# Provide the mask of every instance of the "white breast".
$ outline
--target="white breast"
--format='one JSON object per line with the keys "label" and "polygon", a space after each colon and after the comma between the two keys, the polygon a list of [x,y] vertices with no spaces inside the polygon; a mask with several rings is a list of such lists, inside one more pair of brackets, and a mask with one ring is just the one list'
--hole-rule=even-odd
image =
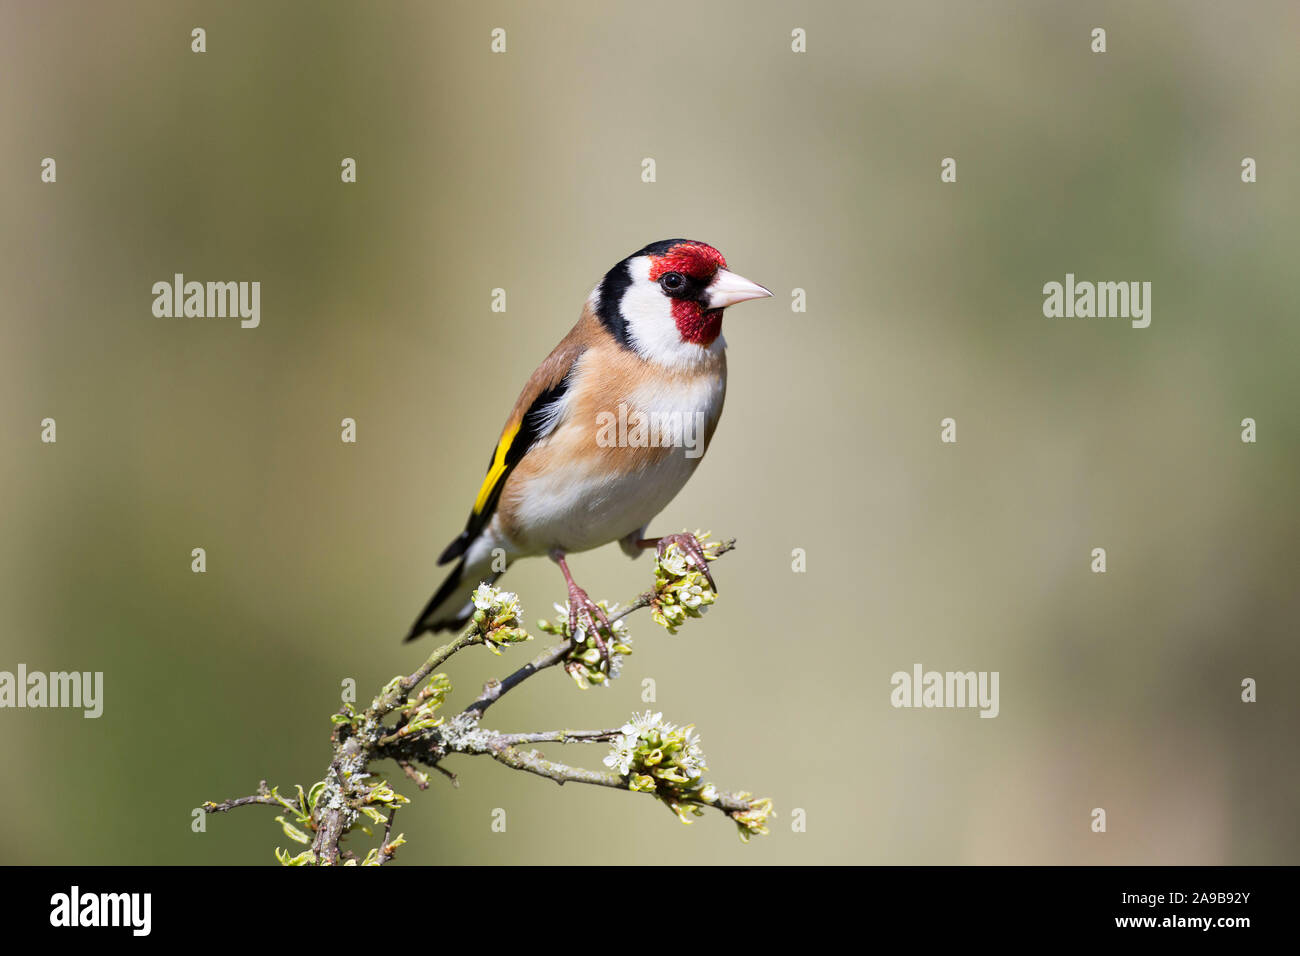
{"label": "white breast", "polygon": [[[557,451],[556,462],[521,486],[516,511],[520,539],[513,543],[518,552],[540,554],[556,547],[570,553],[598,547],[646,526],[676,496],[701,461],[705,448],[705,437],[720,416],[725,392],[725,377],[709,375],[684,382],[680,379],[645,384],[632,391],[624,400],[625,409],[610,410],[614,422],[607,421],[602,448],[612,439],[618,467],[611,468],[609,457],[584,454],[599,423],[565,419],[548,439],[548,449]],[[666,453],[648,454],[646,448],[667,448]]]}

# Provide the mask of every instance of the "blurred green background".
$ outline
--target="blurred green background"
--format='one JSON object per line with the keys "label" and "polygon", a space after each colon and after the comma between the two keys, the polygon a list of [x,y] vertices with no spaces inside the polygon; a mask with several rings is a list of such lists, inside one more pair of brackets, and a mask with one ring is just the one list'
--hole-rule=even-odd
{"label": "blurred green background", "polygon": [[[641,679],[654,677],[665,716],[698,725],[716,782],[776,799],[774,833],[744,846],[716,813],[685,827],[651,799],[545,781],[462,757],[458,791],[437,780],[400,815],[407,863],[1296,863],[1299,420],[1296,301],[1298,9],[1295,4],[775,3],[4,3],[0,17],[0,278],[0,608],[0,669],[105,671],[105,713],[0,711],[0,861],[7,863],[267,863],[285,839],[266,808],[245,808],[191,833],[190,809],[273,781],[288,791],[322,776],[341,679],[355,677],[363,699],[430,650],[398,641],[441,577],[435,556],[461,526],[502,420],[529,372],[571,325],[590,286],[622,255],[670,235],[706,240],[777,297],[729,312],[730,396],[709,458],[652,530],[706,527],[741,544],[717,565],[720,604],[674,638],[638,616],[635,654],[612,690],[581,692],[558,670],[538,677],[493,708],[488,723],[503,730],[614,726],[641,708]],[[891,708],[889,675],[917,664],[1001,672],[1001,716]],[[1152,324],[1043,318],[1041,286],[1069,272],[1083,279],[1152,281]],[[261,328],[226,319],[154,319],[151,286],[178,271],[195,280],[260,280]],[[610,547],[572,561],[592,596],[624,599],[646,587],[651,568]],[[540,649],[536,643],[499,659],[471,650],[452,661],[453,706]],[[534,620],[564,595],[556,568],[537,559],[506,577]],[[604,749],[550,748],[546,753],[598,767]],[[1108,549],[1108,574],[1089,573],[1090,549]],[[1239,702],[1242,677],[1259,680],[1259,703]],[[1108,29],[1108,53],[1089,52],[1091,27]],[[58,419],[57,445],[39,443],[43,417]],[[957,445],[939,443],[940,419],[958,421]],[[339,442],[341,418],[358,420],[358,444]],[[342,157],[357,158],[359,182],[339,182]],[[1259,161],[1259,183],[1240,182],[1242,157]],[[190,573],[191,548],[207,548],[208,573]],[[492,27],[507,29],[507,54],[488,51]],[[1108,833],[1089,832],[1091,808],[1107,809]],[[1243,417],[1258,420],[1258,444],[1238,440]],[[940,184],[939,163],[957,158],[958,183]],[[57,159],[58,184],[39,182],[45,156]],[[508,312],[489,311],[492,288],[507,289]],[[642,157],[656,159],[658,182],[640,182]],[[791,573],[791,549],[806,549],[808,573]],[[207,29],[207,53],[189,51],[195,26]],[[793,28],[807,30],[807,54],[790,52]],[[794,287],[808,291],[805,315],[788,307]],[[491,832],[493,808],[507,810],[507,832]]]}

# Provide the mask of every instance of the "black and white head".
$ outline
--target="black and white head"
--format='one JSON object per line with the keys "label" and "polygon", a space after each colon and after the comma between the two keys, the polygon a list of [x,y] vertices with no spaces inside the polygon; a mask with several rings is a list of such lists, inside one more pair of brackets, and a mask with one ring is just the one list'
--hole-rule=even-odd
{"label": "black and white head", "polygon": [[723,309],[736,303],[772,295],[768,290],[728,270],[723,255],[707,243],[683,239],[670,239],[650,244],[615,265],[593,291],[590,302],[603,325],[624,345],[648,360],[669,366],[690,366],[726,347],[721,332]]}

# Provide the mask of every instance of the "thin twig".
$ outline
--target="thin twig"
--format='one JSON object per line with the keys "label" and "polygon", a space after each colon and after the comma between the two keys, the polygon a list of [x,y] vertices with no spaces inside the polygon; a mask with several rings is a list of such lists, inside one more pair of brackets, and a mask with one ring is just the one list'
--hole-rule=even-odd
{"label": "thin twig", "polygon": [[208,801],[201,807],[208,813],[226,812],[241,806],[256,804],[274,805],[278,806],[282,805],[278,799],[271,794],[266,781],[262,780],[259,784],[256,794],[229,800],[219,803]]}
{"label": "thin twig", "polygon": [[394,806],[390,811],[387,820],[377,859],[378,865],[383,865],[392,860],[397,847],[392,846],[390,842],[391,832],[398,807]]}
{"label": "thin twig", "polygon": [[437,648],[416,671],[401,680],[395,688],[379,700],[370,713],[377,718],[381,718],[406,703],[412,690],[425,680],[433,671],[457,652],[478,642],[478,635],[470,629],[452,641]]}
{"label": "thin twig", "polygon": [[[609,771],[598,771],[569,766],[546,758],[537,751],[523,751],[510,746],[500,745],[489,748],[491,755],[499,762],[514,769],[521,770],[552,780],[561,786],[568,781],[628,791],[627,780],[622,775]],[[750,802],[735,795],[719,792],[717,797],[712,803],[683,796],[679,798],[681,803],[711,807],[726,813],[749,810]]]}
{"label": "thin twig", "polygon": [[510,690],[535,674],[563,661],[575,642],[569,638],[543,652],[532,661],[526,664],[502,680],[489,682],[478,699],[465,708],[465,713],[481,716],[489,706]]}
{"label": "thin twig", "polygon": [[563,730],[513,734],[498,734],[493,738],[497,743],[507,746],[516,746],[522,744],[551,743],[589,743],[610,741],[620,734],[622,730],[617,729],[583,731]]}
{"label": "thin twig", "polygon": [[427,780],[422,773],[416,770],[409,761],[403,760],[397,760],[398,764],[404,772],[408,778],[415,782],[419,789],[424,790],[428,788],[428,784]]}

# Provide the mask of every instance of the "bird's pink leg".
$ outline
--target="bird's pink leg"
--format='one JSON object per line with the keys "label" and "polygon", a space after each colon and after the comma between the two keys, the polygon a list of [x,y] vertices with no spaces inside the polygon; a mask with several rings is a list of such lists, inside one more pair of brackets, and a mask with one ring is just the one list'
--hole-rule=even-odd
{"label": "bird's pink leg", "polygon": [[682,532],[671,534],[658,538],[647,538],[635,540],[635,545],[642,549],[655,548],[657,553],[661,557],[669,544],[676,543],[685,555],[687,562],[700,571],[708,582],[711,590],[716,593],[718,589],[711,575],[701,542],[694,534]]}
{"label": "bird's pink leg", "polygon": [[587,594],[574,580],[568,568],[564,553],[556,550],[549,555],[559,566],[566,581],[568,592],[569,633],[575,640],[580,620],[585,617],[587,628],[592,635],[602,656],[608,659],[609,655],[607,646],[601,635],[601,628],[612,635],[612,627],[604,610],[592,601]]}

